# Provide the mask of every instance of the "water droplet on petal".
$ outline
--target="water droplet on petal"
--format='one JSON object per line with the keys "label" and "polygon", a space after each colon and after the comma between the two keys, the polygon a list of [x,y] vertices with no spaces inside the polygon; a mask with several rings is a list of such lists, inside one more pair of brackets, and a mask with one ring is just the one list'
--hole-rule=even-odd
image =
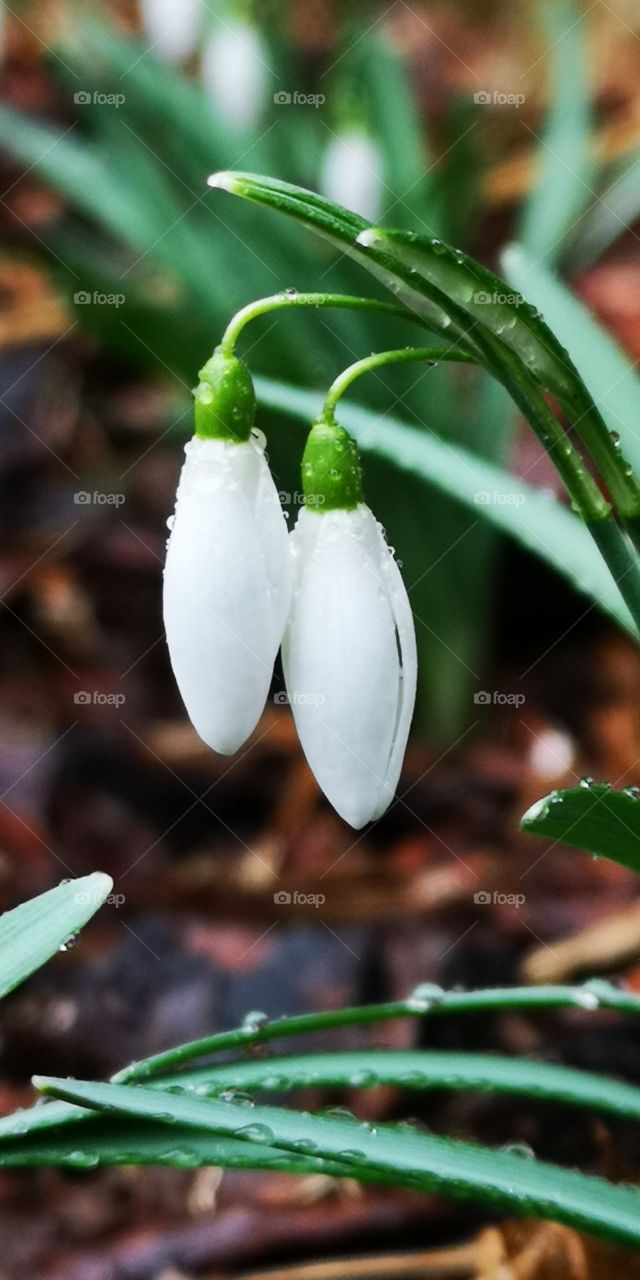
{"label": "water droplet on petal", "polygon": [[265,434],[260,428],[254,427],[251,431],[251,439],[256,447],[260,452],[264,452],[267,444],[267,440]]}

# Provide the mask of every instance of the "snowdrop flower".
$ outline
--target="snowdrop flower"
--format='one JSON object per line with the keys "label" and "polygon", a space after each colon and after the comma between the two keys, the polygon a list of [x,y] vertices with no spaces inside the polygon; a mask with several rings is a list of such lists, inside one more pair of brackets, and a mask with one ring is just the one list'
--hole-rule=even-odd
{"label": "snowdrop flower", "polygon": [[194,52],[198,43],[204,9],[203,0],[140,0],[140,9],[143,28],[153,52],[171,62],[181,62]]}
{"label": "snowdrop flower", "polygon": [[196,436],[187,444],[167,553],[164,581],[164,619],[172,668],[190,719],[203,741],[223,755],[237,751],[256,726],[266,700],[290,602],[291,568],[287,529],[278,495],[264,455],[264,448],[252,430],[256,401],[249,372],[243,362],[218,350],[200,373],[200,384],[196,391]]}
{"label": "snowdrop flower", "polygon": [[320,421],[311,430],[303,461],[303,478],[306,500],[290,538],[295,564],[293,598],[283,648],[286,684],[300,741],[319,785],[338,813],[356,829],[381,815],[389,805],[398,782],[415,702],[417,663],[414,625],[406,589],[381,527],[362,499],[357,448],[343,427]]}
{"label": "snowdrop flower", "polygon": [[223,123],[237,130],[248,130],[256,124],[262,112],[267,94],[269,72],[263,42],[256,28],[247,21],[231,18],[217,24],[206,41],[203,52],[201,74],[202,84],[215,112],[220,116]]}
{"label": "snowdrop flower", "polygon": [[383,161],[381,151],[370,135],[360,128],[350,128],[335,136],[330,142],[324,155],[321,170],[320,186],[324,196],[375,223],[380,215],[383,196]]}

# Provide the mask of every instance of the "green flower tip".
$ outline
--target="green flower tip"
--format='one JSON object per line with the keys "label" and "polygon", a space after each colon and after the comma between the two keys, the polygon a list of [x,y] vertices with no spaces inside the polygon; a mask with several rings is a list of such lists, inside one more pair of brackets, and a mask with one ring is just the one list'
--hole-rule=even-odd
{"label": "green flower tip", "polygon": [[236,175],[231,171],[219,171],[207,177],[207,185],[212,188],[225,190],[232,193],[236,191],[237,184]]}
{"label": "green flower tip", "polygon": [[332,421],[320,417],[313,425],[307,440],[302,463],[302,481],[306,507],[320,514],[327,511],[339,509],[352,510],[363,501],[360,460],[356,443],[345,429]]}
{"label": "green flower tip", "polygon": [[219,439],[234,443],[248,441],[254,423],[256,402],[252,379],[248,368],[244,362],[218,347],[199,373],[199,383],[194,392],[195,404],[195,434],[201,439]]}

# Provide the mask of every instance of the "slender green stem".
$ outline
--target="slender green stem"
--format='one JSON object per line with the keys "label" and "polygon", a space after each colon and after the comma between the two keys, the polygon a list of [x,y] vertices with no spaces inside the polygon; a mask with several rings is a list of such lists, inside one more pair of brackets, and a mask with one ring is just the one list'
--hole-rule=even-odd
{"label": "slender green stem", "polygon": [[633,546],[612,515],[605,520],[588,525],[590,531],[634,620],[640,634],[640,569],[637,555]]}
{"label": "slender green stem", "polygon": [[349,309],[392,314],[418,323],[424,328],[428,326],[424,320],[402,305],[370,298],[328,293],[302,293],[293,290],[285,291],[256,300],[238,311],[229,323],[225,331],[220,345],[223,352],[228,355],[233,354],[236,342],[245,326],[254,319],[276,311],[301,307],[318,309],[323,307]]}
{"label": "slender green stem", "polygon": [[473,356],[456,348],[446,349],[407,347],[373,354],[358,361],[348,367],[334,380],[326,396],[322,417],[332,420],[337,402],[358,377],[366,373],[391,364],[418,361],[426,362],[435,365],[442,361],[458,361],[466,363],[476,363]]}
{"label": "slender green stem", "polygon": [[574,429],[591,455],[601,473],[619,513],[629,524],[635,540],[639,540],[637,522],[640,515],[640,489],[637,477],[625,460],[615,436],[610,431],[598,408],[585,387],[583,396],[577,402],[565,397],[559,402],[571,421]]}
{"label": "slender green stem", "polygon": [[407,1000],[285,1017],[273,1021],[251,1014],[241,1028],[216,1034],[182,1045],[129,1065],[112,1077],[114,1083],[137,1081],[168,1072],[184,1063],[219,1052],[249,1048],[277,1039],[347,1026],[378,1022],[405,1017],[418,1018],[452,1014],[490,1012],[508,1009],[609,1009],[640,1016],[640,997],[620,990],[605,982],[594,982],[579,986],[548,986],[492,989],[464,992],[446,992],[427,985],[418,989]]}
{"label": "slender green stem", "polygon": [[568,434],[549,407],[535,380],[517,356],[495,335],[471,319],[462,308],[435,286],[432,290],[434,298],[452,318],[468,340],[472,341],[484,366],[508,391],[529,422],[552,460],[568,491],[574,508],[584,521],[605,561],[628,608],[640,637],[640,562],[615,520],[610,517],[610,507],[587,468],[583,458],[570,441]]}

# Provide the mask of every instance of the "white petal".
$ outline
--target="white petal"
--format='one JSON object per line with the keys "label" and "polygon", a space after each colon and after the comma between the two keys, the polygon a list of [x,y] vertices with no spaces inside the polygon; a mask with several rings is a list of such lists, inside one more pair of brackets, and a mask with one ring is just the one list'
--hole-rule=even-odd
{"label": "white petal", "polygon": [[363,130],[351,129],[337,136],[329,143],[323,159],[320,187],[325,196],[371,221],[376,221],[381,211],[383,188],[383,166],[381,153],[375,142]]}
{"label": "white petal", "polygon": [[288,603],[290,564],[285,521],[265,459],[253,442],[240,445],[194,439],[186,446],[186,460],[179,484],[175,516],[167,553],[164,586],[164,617],[171,662],[189,716],[202,739],[218,752],[229,755],[238,749],[254,729],[265,704]]}
{"label": "white petal", "polygon": [[221,117],[223,122],[238,130],[250,128],[255,125],[263,110],[266,98],[268,73],[262,41],[257,31],[248,22],[230,21],[216,26],[205,44],[202,62],[202,83],[214,109]]}
{"label": "white petal", "polygon": [[392,772],[401,758],[399,728],[404,728],[407,713],[396,631],[397,618],[406,623],[396,604],[396,582],[382,560],[382,553],[391,559],[376,520],[363,504],[353,512],[301,513],[292,538],[295,563],[294,595],[283,650],[287,688],[302,746],[321,788],[339,813],[357,829],[386,808],[398,778]]}
{"label": "white petal", "polygon": [[377,819],[386,810],[396,790],[402,767],[415,704],[417,681],[417,649],[413,616],[406,588],[397,564],[386,543],[378,525],[381,562],[383,575],[386,580],[389,597],[396,627],[401,667],[400,699],[394,737],[385,777],[385,784],[380,794],[378,808],[372,816]]}
{"label": "white petal", "polygon": [[180,62],[193,53],[197,45],[201,27],[203,10],[202,0],[140,0],[140,5],[143,27],[153,53],[172,62]]}

